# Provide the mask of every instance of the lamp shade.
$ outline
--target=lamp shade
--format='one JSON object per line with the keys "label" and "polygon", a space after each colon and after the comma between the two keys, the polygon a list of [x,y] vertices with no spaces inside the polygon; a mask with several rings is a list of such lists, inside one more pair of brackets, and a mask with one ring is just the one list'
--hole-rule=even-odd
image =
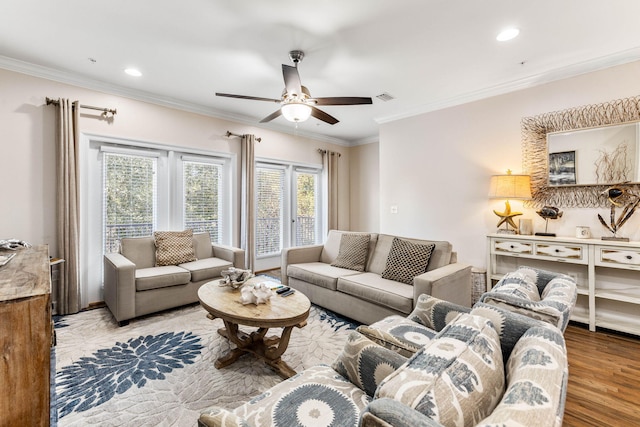
{"label": "lamp shade", "polygon": [[281,111],[286,120],[293,122],[301,122],[305,121],[310,117],[311,113],[311,107],[307,104],[295,102],[285,104],[281,106]]}
{"label": "lamp shade", "polygon": [[491,177],[489,196],[489,198],[496,199],[527,200],[531,198],[531,192],[530,175],[514,175],[509,172],[505,175],[495,175]]}

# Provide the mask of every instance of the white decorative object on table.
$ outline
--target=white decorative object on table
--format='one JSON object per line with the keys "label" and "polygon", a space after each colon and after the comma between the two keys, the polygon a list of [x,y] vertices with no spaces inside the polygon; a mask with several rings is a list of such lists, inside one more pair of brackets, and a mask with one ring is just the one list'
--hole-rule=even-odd
{"label": "white decorative object on table", "polygon": [[222,278],[220,281],[220,286],[230,286],[235,289],[240,287],[248,280],[254,276],[250,270],[246,270],[240,269],[234,267],[230,267],[230,268],[221,272]]}
{"label": "white decorative object on table", "polygon": [[266,303],[271,297],[273,293],[269,286],[264,283],[259,283],[255,285],[247,285],[241,289],[241,297],[240,299],[243,305],[252,303],[256,305]]}

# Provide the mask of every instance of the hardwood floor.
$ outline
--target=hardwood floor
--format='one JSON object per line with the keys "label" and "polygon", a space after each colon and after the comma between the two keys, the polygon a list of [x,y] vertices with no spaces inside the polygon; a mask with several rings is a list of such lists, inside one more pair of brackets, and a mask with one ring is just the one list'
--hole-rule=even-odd
{"label": "hardwood floor", "polygon": [[[640,426],[640,337],[604,331],[590,332],[585,326],[571,323],[567,328],[564,335],[567,347],[569,366],[569,377],[563,427],[606,426]],[[263,272],[280,278],[280,269]]]}
{"label": "hardwood floor", "polygon": [[563,426],[640,426],[640,338],[632,336],[603,331],[591,332],[584,327],[570,324],[565,332],[569,365],[569,379]]}

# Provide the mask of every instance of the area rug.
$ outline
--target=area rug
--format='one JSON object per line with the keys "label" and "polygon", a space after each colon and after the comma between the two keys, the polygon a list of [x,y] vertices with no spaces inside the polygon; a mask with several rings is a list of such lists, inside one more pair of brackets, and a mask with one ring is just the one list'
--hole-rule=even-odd
{"label": "area rug", "polygon": [[[206,318],[206,311],[197,304],[132,321],[128,326],[119,327],[106,307],[56,319],[56,393],[58,426],[194,426],[201,411],[212,405],[233,409],[283,380],[266,365],[248,354],[232,365],[219,370],[214,367],[214,361],[232,346],[216,332],[223,324],[220,319],[210,320]],[[312,306],[307,325],[300,329],[294,328],[288,348],[282,357],[296,372],[321,363],[330,364],[340,352],[350,330],[356,328],[356,324],[321,308]],[[281,330],[276,329],[270,332],[279,334]]]}

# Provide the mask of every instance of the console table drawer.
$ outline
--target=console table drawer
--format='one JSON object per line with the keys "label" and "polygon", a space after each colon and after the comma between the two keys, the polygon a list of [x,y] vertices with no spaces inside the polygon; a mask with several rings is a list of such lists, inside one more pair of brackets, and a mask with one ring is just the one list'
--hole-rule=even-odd
{"label": "console table drawer", "polygon": [[514,255],[522,254],[526,254],[533,255],[533,244],[530,242],[523,242],[508,240],[495,240],[494,242],[493,251],[497,253],[510,253]]}
{"label": "console table drawer", "polygon": [[582,245],[537,243],[535,246],[535,255],[540,256],[554,258],[560,260],[570,260],[575,263],[587,263],[587,251],[586,246]]}
{"label": "console table drawer", "polygon": [[636,268],[640,269],[640,250],[624,250],[611,248],[599,247],[596,252],[597,256],[596,261],[597,265],[612,267],[630,268],[632,269]]}

